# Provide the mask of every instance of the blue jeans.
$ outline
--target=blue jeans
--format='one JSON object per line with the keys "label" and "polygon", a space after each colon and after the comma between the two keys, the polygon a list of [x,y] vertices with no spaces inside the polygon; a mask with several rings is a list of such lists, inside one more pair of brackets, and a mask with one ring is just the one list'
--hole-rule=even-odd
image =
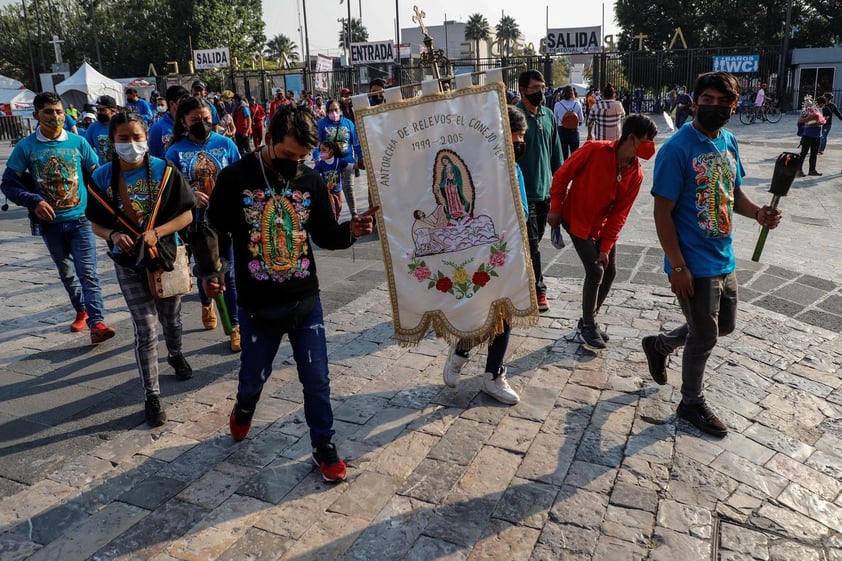
{"label": "blue jeans", "polygon": [[822,126],[822,135],[819,148],[819,151],[822,152],[825,150],[827,143],[827,139],[832,126],[830,119]]}
{"label": "blue jeans", "polygon": [[687,322],[667,334],[659,334],[656,339],[655,348],[659,353],[668,354],[683,346],[684,350],[682,361],[682,401],[689,405],[704,402],[703,389],[703,379],[706,363],[719,337],[733,332],[736,322],[738,294],[737,282],[735,272],[726,275],[704,278],[693,278],[694,294],[692,298],[678,300]]}
{"label": "blue jeans", "polygon": [[90,223],[84,216],[67,222],[42,222],[42,238],[57,268],[61,280],[77,313],[84,310],[88,313],[88,327],[104,320],[104,308],[97,270],[96,242]]}
{"label": "blue jeans", "polygon": [[[323,314],[320,299],[316,298],[312,312],[302,326],[287,334],[292,347],[300,381],[303,387],[305,419],[310,430],[311,443],[313,447],[331,440],[333,433],[333,416],[331,404],[327,353]],[[249,323],[247,312],[240,307],[239,316],[242,341],[241,363],[237,399],[238,405],[250,410],[258,403],[264,384],[272,373],[273,365],[283,334],[259,329]]]}

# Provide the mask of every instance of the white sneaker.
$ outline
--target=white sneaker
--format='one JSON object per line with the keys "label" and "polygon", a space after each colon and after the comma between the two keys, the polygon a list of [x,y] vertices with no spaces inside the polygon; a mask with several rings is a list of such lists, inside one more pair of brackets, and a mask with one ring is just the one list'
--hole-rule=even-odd
{"label": "white sneaker", "polygon": [[456,345],[453,345],[450,349],[447,360],[445,363],[443,371],[443,380],[446,385],[451,388],[455,387],[462,368],[468,362],[468,357],[463,357],[457,354],[456,353]]}
{"label": "white sneaker", "polygon": [[506,404],[513,405],[519,403],[519,395],[509,386],[506,376],[507,370],[504,366],[500,371],[500,375],[495,379],[493,373],[489,372],[485,372],[483,376],[483,381],[481,390],[499,401]]}

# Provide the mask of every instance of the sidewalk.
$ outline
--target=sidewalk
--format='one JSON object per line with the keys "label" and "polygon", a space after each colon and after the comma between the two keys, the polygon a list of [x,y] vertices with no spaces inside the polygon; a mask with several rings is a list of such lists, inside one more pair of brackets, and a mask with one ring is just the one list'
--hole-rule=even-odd
{"label": "sidewalk", "polygon": [[[325,485],[311,464],[299,382],[288,345],[283,345],[247,441],[233,443],[226,422],[235,391],[237,362],[220,331],[202,331],[196,297],[185,300],[185,351],[197,374],[189,382],[177,382],[164,365],[161,388],[171,422],[156,430],[145,427],[126,311],[108,262],[101,262],[109,321],[120,329],[115,340],[94,349],[69,332],[66,297],[39,239],[28,236],[20,209],[0,215],[0,284],[5,312],[0,320],[0,427],[0,556],[4,560],[313,560],[705,560],[782,559],[842,561],[842,341],[842,258],[838,252],[842,148],[829,149],[820,161],[821,178],[799,180],[781,204],[786,219],[771,235],[759,264],[749,261],[758,232],[747,219],[737,218],[736,241],[741,300],[737,331],[721,340],[709,363],[706,394],[732,431],[724,440],[711,440],[675,417],[681,356],[670,359],[670,385],[656,386],[648,375],[639,337],[679,324],[682,316],[665,281],[653,224],[649,177],[621,238],[618,280],[601,316],[612,341],[598,356],[566,340],[580,314],[581,266],[573,250],[542,244],[551,308],[534,329],[514,331],[508,361],[510,381],[523,400],[515,407],[503,407],[478,392],[483,355],[476,352],[455,390],[441,384],[446,345],[430,337],[411,349],[395,345],[378,241],[364,240],[352,250],[319,253],[318,264],[323,287],[338,447],[349,462],[348,483]],[[786,118],[776,126],[731,124],[740,139],[747,170],[746,190],[757,202],[765,202],[774,156],[797,143]]]}

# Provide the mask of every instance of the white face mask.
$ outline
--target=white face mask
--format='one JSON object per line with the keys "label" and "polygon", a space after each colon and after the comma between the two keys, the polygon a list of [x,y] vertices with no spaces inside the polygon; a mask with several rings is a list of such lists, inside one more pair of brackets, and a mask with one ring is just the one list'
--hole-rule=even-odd
{"label": "white face mask", "polygon": [[114,144],[114,150],[120,158],[128,163],[136,163],[140,161],[148,151],[148,144],[146,140],[141,142],[117,143]]}
{"label": "white face mask", "polygon": [[167,110],[167,106],[163,105],[156,105],[158,113],[165,113]]}

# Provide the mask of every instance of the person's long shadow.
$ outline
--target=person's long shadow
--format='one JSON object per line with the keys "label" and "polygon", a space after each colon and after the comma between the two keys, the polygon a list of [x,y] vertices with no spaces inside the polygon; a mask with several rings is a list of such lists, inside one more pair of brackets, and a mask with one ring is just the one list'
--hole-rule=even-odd
{"label": "person's long shadow", "polygon": [[[446,443],[430,453],[427,477],[438,478],[437,492],[423,494],[411,474],[390,477],[404,487],[395,488],[399,508],[383,509],[373,522],[360,525],[360,518],[348,518],[347,529],[328,542],[305,551],[289,550],[291,560],[332,559],[399,559],[422,547],[469,552],[489,528],[508,523],[533,528],[558,505],[577,495],[594,480],[615,474],[625,460],[672,435],[671,425],[648,424],[629,438],[640,391],[619,392],[607,401],[591,403],[558,397],[562,391],[536,386],[531,393],[556,392],[551,404],[544,398],[544,415],[503,407],[478,392],[478,378],[465,378],[454,391],[433,383],[400,384],[400,374],[391,378],[398,386],[381,391],[355,392],[355,382],[375,386],[383,384],[374,372],[364,372],[359,381],[347,380],[347,395],[337,395],[337,442],[350,458],[351,483],[364,484],[363,478],[371,477],[375,485],[383,472],[364,469],[388,444],[417,432]],[[169,542],[189,535],[201,548],[202,537],[214,528],[247,521],[277,534],[274,546],[281,547],[298,538],[353,486],[323,484],[309,458],[309,442],[294,366],[272,375],[279,381],[270,398],[263,400],[248,440],[236,445],[223,426],[208,438],[184,439],[180,446],[142,449],[134,460],[122,459],[132,467],[93,485],[88,490],[29,519],[0,531],[24,544],[48,544],[99,512],[125,509],[136,523],[90,558],[108,560],[119,554],[147,558],[173,546]],[[521,466],[530,453],[509,442],[496,443],[490,439],[498,423],[509,412],[509,417],[549,425],[534,440],[553,452],[555,460],[542,460],[539,445],[532,469],[515,469],[513,483],[502,489],[493,483],[473,493],[485,470],[473,463],[476,455],[490,451],[488,456]],[[623,433],[604,428],[613,413],[628,408],[633,412]],[[520,359],[529,365],[550,351],[540,347]],[[189,487],[199,478],[218,492],[191,491]],[[430,371],[440,377],[441,357],[432,357]],[[248,533],[230,547],[232,553],[243,549]],[[214,408],[217,415],[230,409],[230,400]],[[310,508],[314,502],[325,505],[323,510]],[[476,429],[465,437],[466,426]]]}

